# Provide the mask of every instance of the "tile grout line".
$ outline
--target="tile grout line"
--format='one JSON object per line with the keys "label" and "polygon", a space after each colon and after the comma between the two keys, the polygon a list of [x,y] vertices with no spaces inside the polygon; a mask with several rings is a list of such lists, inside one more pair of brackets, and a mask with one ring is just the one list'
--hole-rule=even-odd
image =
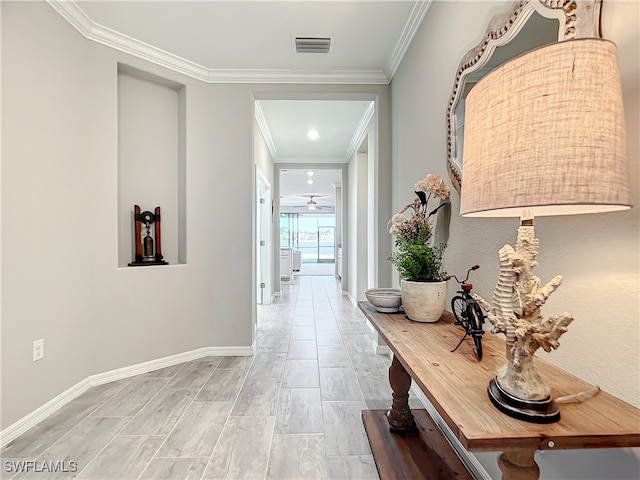
{"label": "tile grout line", "polygon": [[[156,456],[160,450],[166,443],[170,436],[173,432],[177,426],[182,420],[186,414],[188,410],[195,402],[196,397],[202,390],[215,371],[217,370],[219,365],[222,362],[219,362],[209,375],[195,395],[191,401],[188,406],[186,406],[181,416],[175,423],[171,429],[167,434],[154,453],[136,478],[138,480],[141,478],[141,477],[149,467],[153,460],[157,458],[163,458]],[[185,362],[182,368],[175,373],[167,383],[161,390],[164,390],[171,380],[176,377],[188,362]]]}
{"label": "tile grout line", "polygon": [[249,372],[255,361],[255,354],[248,368],[246,371],[241,385],[237,392],[226,419],[218,437],[207,462],[201,476],[200,475],[200,480],[203,480],[206,473],[211,463],[212,458],[223,434],[227,426],[232,413],[238,400],[241,391],[245,384],[248,377]]}
{"label": "tile grout line", "polygon": [[[323,434],[324,456],[325,466],[327,477],[329,479],[329,456],[327,451],[327,447],[325,421],[325,415],[323,402],[322,397],[322,388],[320,380],[320,375],[319,358],[318,361],[318,375],[320,390],[320,403],[322,422]],[[330,308],[332,316],[334,321],[336,321],[335,314],[330,303]],[[341,341],[344,344],[341,333],[338,328]],[[324,291],[326,296],[326,288]],[[314,312],[315,315],[315,309]],[[315,317],[314,320],[315,323]],[[316,333],[317,336],[317,330]]]}
{"label": "tile grout line", "polygon": [[[289,341],[286,354],[285,354],[283,371],[281,372],[276,403],[276,407],[275,418],[273,426],[273,430],[271,434],[271,441],[269,442],[267,458],[264,474],[263,478],[266,479],[268,474],[269,468],[271,461],[271,455],[275,434],[276,426],[279,418],[280,402],[282,391],[282,385],[284,378],[284,373],[286,369],[287,359],[292,339],[292,335],[289,335]],[[296,295],[296,304],[297,302],[297,293]],[[294,317],[295,315],[295,306],[294,308]]]}
{"label": "tile grout line", "polygon": [[[129,417],[129,419],[107,443],[86,465],[83,469],[78,472],[77,476],[80,476],[98,457],[98,456],[108,448],[118,436],[155,397],[169,384],[170,380],[178,374],[182,370],[183,366],[171,377],[166,378],[166,382],[164,386],[157,391],[138,411],[135,415]],[[127,382],[123,388],[113,395],[106,401],[114,397],[130,384],[133,382],[135,377],[132,377],[130,382]],[[93,417],[96,418],[126,418],[126,416],[104,416],[102,417]],[[156,378],[154,377],[140,377],[143,378]]]}
{"label": "tile grout line", "polygon": [[[87,413],[87,414],[61,434],[55,441],[41,452],[32,458],[24,459],[34,461],[38,459],[61,440],[87,418],[93,413],[103,406],[106,402],[119,393],[131,382],[129,381],[105,400],[84,400],[72,399],[69,403],[77,402],[94,404],[95,408]],[[10,480],[17,476],[20,473],[16,473],[9,479],[4,480]],[[22,433],[19,438],[29,433],[29,431]],[[125,417],[123,416],[112,416],[115,417]],[[14,443],[17,439],[16,439],[10,443]],[[44,419],[43,422],[47,420],[48,419]],[[8,444],[3,450],[7,448]]]}
{"label": "tile grout line", "polygon": [[[274,423],[274,428],[273,432],[271,436],[271,442],[269,446],[269,451],[267,463],[267,467],[265,473],[265,479],[267,478],[271,461],[271,455],[276,433],[276,428],[279,417],[280,403],[282,392],[282,385],[284,378],[284,374],[286,367],[287,358],[291,347],[291,343],[293,339],[293,333],[292,331],[290,338],[285,359],[285,368],[282,373],[281,378],[280,387],[278,393],[278,397],[276,415],[276,419]],[[295,328],[295,317],[298,306],[299,295],[300,291],[300,286],[295,291],[295,297],[292,330]],[[315,327],[315,320],[314,322],[314,329]]]}
{"label": "tile grout line", "polygon": [[[50,446],[45,449],[38,455],[33,458],[34,462],[41,458],[52,448],[61,441],[68,435],[84,421],[93,413],[102,406],[106,402],[96,402],[97,404],[96,408],[94,409],[67,431],[63,434],[54,442]],[[89,463],[94,459],[92,458]],[[79,475],[82,472],[78,472]],[[15,474],[18,475],[18,473]]]}
{"label": "tile grout line", "polygon": [[[343,345],[350,363],[352,371],[356,379],[361,396],[365,407],[367,406],[366,401],[363,390],[355,370],[353,357],[350,351],[346,347],[344,336],[342,333],[342,330],[339,330]],[[328,462],[330,455],[326,455],[327,461],[328,466]],[[363,322],[359,319],[358,323],[360,326]],[[369,454],[367,455],[372,455],[370,447],[369,448]],[[359,457],[362,455],[357,455],[355,456]],[[332,457],[337,457],[336,455]],[[333,313],[333,306],[332,311]]]}

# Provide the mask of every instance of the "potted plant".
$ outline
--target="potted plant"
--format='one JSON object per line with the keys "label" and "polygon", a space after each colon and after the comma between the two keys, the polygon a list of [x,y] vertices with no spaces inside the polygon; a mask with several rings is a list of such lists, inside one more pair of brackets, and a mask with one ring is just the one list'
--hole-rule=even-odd
{"label": "potted plant", "polygon": [[[398,213],[394,214],[388,224],[388,229],[391,234],[396,235],[395,244],[396,249],[389,258],[398,271],[401,279],[402,304],[409,319],[422,322],[436,322],[444,311],[446,299],[446,282],[442,280],[446,274],[442,268],[443,254],[447,244],[432,245],[433,228],[430,218],[442,207],[449,204],[450,191],[439,176],[430,174],[415,184],[416,198]],[[440,203],[434,208],[429,207],[429,201],[436,198],[440,198]],[[409,217],[404,214],[411,211]]]}

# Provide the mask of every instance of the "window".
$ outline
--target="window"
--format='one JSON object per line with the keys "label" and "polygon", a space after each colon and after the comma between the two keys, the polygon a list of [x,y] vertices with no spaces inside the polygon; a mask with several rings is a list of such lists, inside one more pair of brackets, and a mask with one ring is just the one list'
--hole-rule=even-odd
{"label": "window", "polygon": [[302,263],[335,263],[335,215],[286,213],[280,215],[280,243],[283,248],[287,247],[302,252]]}

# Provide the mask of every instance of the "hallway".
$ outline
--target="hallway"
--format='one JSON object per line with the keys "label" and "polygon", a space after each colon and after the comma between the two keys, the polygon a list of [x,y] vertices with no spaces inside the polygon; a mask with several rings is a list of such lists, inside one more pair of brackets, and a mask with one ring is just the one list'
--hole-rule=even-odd
{"label": "hallway", "polygon": [[[392,399],[387,377],[387,359],[374,353],[364,326],[364,316],[341,294],[338,280],[328,276],[299,276],[283,288],[282,296],[272,305],[258,305],[257,354],[253,357],[208,357],[92,388],[4,448],[2,478],[158,479],[378,479],[376,470],[361,419],[361,410],[368,408],[388,408]],[[29,473],[14,474],[18,462],[7,464],[9,459],[36,460]],[[68,472],[33,471],[56,462],[63,462]]]}

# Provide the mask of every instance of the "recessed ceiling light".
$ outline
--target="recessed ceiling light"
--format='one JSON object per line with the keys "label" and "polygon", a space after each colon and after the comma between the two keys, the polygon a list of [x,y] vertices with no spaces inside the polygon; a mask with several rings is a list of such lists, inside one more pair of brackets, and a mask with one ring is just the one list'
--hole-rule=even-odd
{"label": "recessed ceiling light", "polygon": [[307,182],[309,185],[313,184],[313,180],[312,179],[308,179]]}
{"label": "recessed ceiling light", "polygon": [[310,170],[308,172],[307,170],[307,175],[309,176],[313,176],[314,174],[314,172]]}
{"label": "recessed ceiling light", "polygon": [[307,134],[307,135],[309,139],[314,141],[318,139],[319,138],[319,134],[317,130],[315,129],[310,129]]}

